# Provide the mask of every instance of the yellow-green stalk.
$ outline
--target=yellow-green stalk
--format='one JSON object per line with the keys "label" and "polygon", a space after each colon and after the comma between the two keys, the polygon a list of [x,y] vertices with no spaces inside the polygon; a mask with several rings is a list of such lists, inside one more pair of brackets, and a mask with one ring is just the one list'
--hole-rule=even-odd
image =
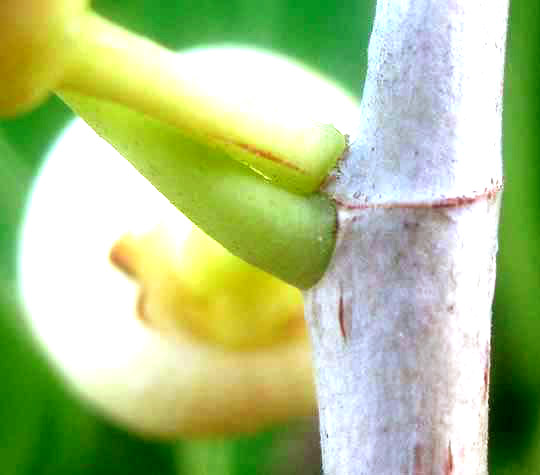
{"label": "yellow-green stalk", "polygon": [[[87,8],[88,0],[5,0],[0,7],[0,85],[4,94],[0,98],[0,116],[19,113],[37,105],[52,90],[68,91],[120,104],[153,117],[189,134],[207,146],[220,147],[230,156],[253,168],[280,186],[303,193],[309,193],[318,189],[345,149],[345,138],[331,124],[316,122],[300,114],[291,115],[291,111],[272,109],[255,98],[223,97],[208,81],[202,81],[188,69],[179,67],[175,53],[109,22]],[[269,91],[259,91],[263,95]]]}

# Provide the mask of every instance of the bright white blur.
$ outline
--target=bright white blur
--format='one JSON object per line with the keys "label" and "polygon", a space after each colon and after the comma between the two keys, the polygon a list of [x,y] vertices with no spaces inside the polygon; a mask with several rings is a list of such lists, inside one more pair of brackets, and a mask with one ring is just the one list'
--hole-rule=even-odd
{"label": "bright white blur", "polygon": [[[123,233],[147,231],[161,222],[176,223],[179,239],[187,235],[190,225],[160,194],[105,142],[79,119],[66,128],[44,162],[29,199],[20,238],[19,262],[20,292],[33,329],[54,363],[80,393],[113,416],[150,432],[159,432],[161,426],[175,424],[173,414],[177,409],[179,394],[170,394],[169,387],[178,392],[189,385],[179,381],[193,377],[183,351],[142,326],[135,316],[136,285],[110,264],[108,257],[112,245]],[[300,104],[303,112],[317,120],[333,124],[344,133],[354,134],[350,124],[356,124],[357,106],[342,90],[288,60],[265,53],[239,48],[212,48],[179,55],[181,63],[206,80],[218,81],[224,86],[264,91],[268,99],[285,105]],[[218,76],[207,71],[217,65],[220,71]]]}

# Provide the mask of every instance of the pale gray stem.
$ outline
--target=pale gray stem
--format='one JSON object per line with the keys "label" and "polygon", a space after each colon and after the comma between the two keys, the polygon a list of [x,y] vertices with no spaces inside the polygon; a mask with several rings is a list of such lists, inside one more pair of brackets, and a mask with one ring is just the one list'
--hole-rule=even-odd
{"label": "pale gray stem", "polygon": [[508,0],[379,0],[369,51],[369,61],[358,138],[325,190],[338,202],[338,242],[331,266],[322,280],[305,294],[307,319],[312,337],[320,415],[324,472],[328,475],[483,474],[487,472],[487,427],[491,310],[494,287],[497,228],[502,182],[501,143],[501,114],[504,55]]}

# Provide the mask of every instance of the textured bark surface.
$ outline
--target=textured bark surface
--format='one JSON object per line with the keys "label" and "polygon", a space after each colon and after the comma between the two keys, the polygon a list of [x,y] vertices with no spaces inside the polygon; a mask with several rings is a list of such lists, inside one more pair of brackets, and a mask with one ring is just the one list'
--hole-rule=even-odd
{"label": "textured bark surface", "polygon": [[324,278],[305,294],[307,317],[313,344],[320,416],[324,471],[326,475],[483,474],[487,472],[487,422],[489,382],[491,306],[494,288],[497,228],[502,182],[501,143],[501,109],[507,0],[381,0],[377,4],[358,138],[325,189],[338,203],[338,241],[332,264]]}

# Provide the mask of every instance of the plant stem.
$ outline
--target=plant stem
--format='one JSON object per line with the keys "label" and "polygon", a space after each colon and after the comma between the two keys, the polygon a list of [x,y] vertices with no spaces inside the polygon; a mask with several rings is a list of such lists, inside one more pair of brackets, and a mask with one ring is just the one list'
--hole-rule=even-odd
{"label": "plant stem", "polygon": [[359,137],[326,190],[338,202],[338,233],[336,249],[329,270],[317,285],[305,293],[306,310],[314,351],[324,470],[327,475],[482,474],[487,472],[487,426],[490,349],[491,304],[494,290],[497,228],[502,182],[501,149],[501,101],[508,0],[411,0],[405,1],[379,0],[369,51],[368,71],[362,104]]}
{"label": "plant stem", "polygon": [[345,139],[332,125],[317,123],[300,115],[291,117],[289,112],[274,110],[266,103],[263,108],[259,97],[252,97],[240,107],[238,98],[220,95],[220,84],[208,68],[208,77],[194,75],[175,53],[113,24],[91,12],[87,12],[74,36],[76,49],[58,90],[72,91],[122,104],[189,133],[199,140],[222,147],[231,156],[248,164],[285,188],[307,193],[317,190],[345,149]]}

